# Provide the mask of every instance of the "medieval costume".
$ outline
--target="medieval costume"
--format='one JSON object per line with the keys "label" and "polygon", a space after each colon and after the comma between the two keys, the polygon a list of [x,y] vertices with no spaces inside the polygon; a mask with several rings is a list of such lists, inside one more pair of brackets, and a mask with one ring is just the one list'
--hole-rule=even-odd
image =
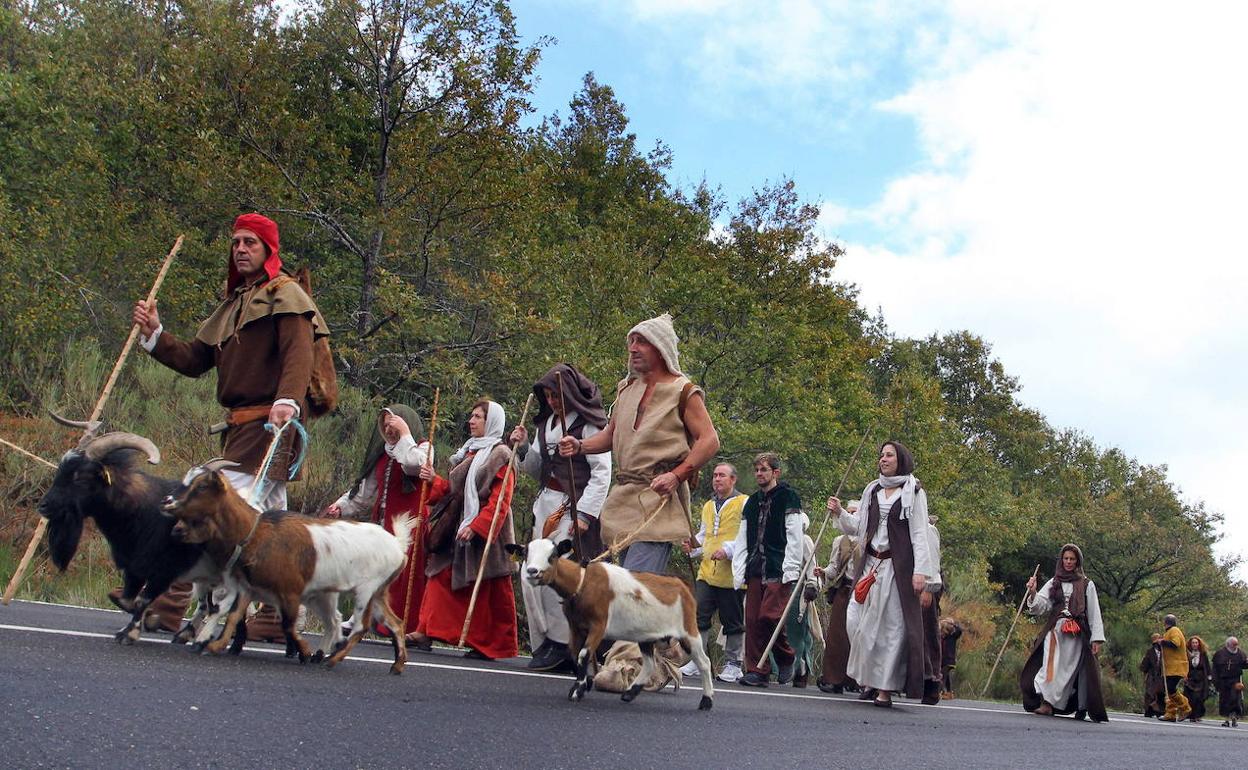
{"label": "medieval costume", "polygon": [[[556,542],[571,538],[580,548],[579,558],[585,563],[604,551],[598,518],[610,484],[611,452],[565,458],[558,456],[558,442],[563,435],[560,419],[548,401],[547,392],[559,394],[561,376],[567,413],[564,418],[570,436],[583,440],[596,434],[608,423],[598,386],[573,366],[561,362],[547,372],[533,387],[539,407],[534,423],[535,432],[530,445],[520,446],[518,468],[537,480],[542,489],[533,503],[534,536],[544,536]],[[520,583],[528,622],[530,649],[534,652],[529,667],[538,670],[550,670],[570,660],[566,649],[570,634],[561,599],[550,586],[533,586],[523,579]],[[570,507],[573,496],[576,500],[578,518],[587,528],[578,539],[572,537]]]}
{"label": "medieval costume", "polygon": [[823,572],[829,607],[829,618],[825,632],[821,674],[817,684],[821,691],[839,693],[847,689],[856,689],[857,685],[846,673],[850,644],[846,626],[846,614],[852,597],[855,542],[852,537],[842,534],[833,539],[831,548],[833,557]]}
{"label": "medieval costume", "polygon": [[[295,479],[288,472],[300,445],[295,430],[286,430],[263,483],[256,479],[273,435],[264,426],[275,403],[294,407],[296,418],[307,412],[307,395],[312,378],[314,341],[329,334],[329,328],[314,302],[282,265],[279,228],[271,219],[254,213],[237,216],[232,229],[253,231],[264,244],[266,259],[256,277],[241,276],[231,255],[228,260],[225,297],[189,342],[179,339],[159,325],[149,336],[140,336],[140,345],[162,364],[186,376],[199,377],[214,367],[217,371],[216,401],[227,410],[222,437],[222,458],[239,463],[239,467],[220,470],[226,479],[248,502],[257,483],[262,491],[254,505],[259,511],[287,508],[286,481]],[[190,602],[190,583],[177,583],[153,605],[166,627],[180,619]],[[265,634],[260,622],[254,625],[258,639],[281,634]],[[268,615],[276,617],[276,609],[269,608]]]}
{"label": "medieval costume", "polygon": [[924,630],[924,645],[928,678],[925,682],[922,702],[930,705],[940,701],[942,688],[942,662],[941,637],[939,623],[941,609],[940,600],[944,592],[944,576],[941,564],[941,553],[939,533],[935,525],[936,516],[929,516],[929,545],[931,550],[934,575],[929,578],[920,601]]}
{"label": "medieval costume", "polygon": [[1161,719],[1165,721],[1182,721],[1191,713],[1192,707],[1180,689],[1180,685],[1187,676],[1188,669],[1187,646],[1186,638],[1177,625],[1177,619],[1172,615],[1167,615],[1164,620],[1166,628],[1162,635],[1161,643],[1162,665],[1166,689],[1166,710]]}
{"label": "medieval costume", "polygon": [[1142,658],[1138,668],[1144,675],[1144,714],[1145,718],[1159,717],[1163,715],[1165,710],[1165,680],[1162,673],[1160,635],[1154,633],[1152,642]]}
{"label": "medieval costume", "polygon": [[955,699],[954,681],[953,672],[956,668],[957,654],[957,644],[963,632],[961,625],[951,617],[945,617],[940,620],[939,624],[941,647],[942,699]]}
{"label": "medieval costume", "polygon": [[1212,676],[1212,669],[1207,647],[1199,636],[1193,636],[1188,640],[1187,653],[1189,665],[1188,674],[1183,683],[1184,695],[1187,699],[1191,708],[1189,719],[1193,722],[1200,722],[1206,712],[1205,702],[1209,695]]}
{"label": "medieval costume", "polygon": [[[453,644],[458,644],[479,567],[484,559],[485,568],[467,639],[469,656],[491,659],[514,657],[518,654],[516,611],[511,579],[513,565],[503,548],[514,541],[510,504],[515,480],[507,473],[511,452],[502,442],[505,417],[502,407],[495,402],[485,402],[485,435],[471,438],[449,458],[452,468],[448,478],[436,477],[431,487],[430,533],[439,532],[441,517],[449,517],[448,530],[456,533],[448,542],[429,543],[425,569],[428,580],[422,603],[417,633]],[[495,543],[485,550],[492,529]],[[459,537],[468,530],[473,534],[467,541]]]}
{"label": "medieval costume", "polygon": [[[745,674],[739,683],[765,687],[771,671],[770,661],[761,657],[778,624],[782,623],[790,592],[797,587],[803,562],[803,516],[799,495],[785,482],[778,482],[769,489],[761,489],[750,495],[743,509],[742,520],[733,551],[734,586],[745,586]],[[778,679],[783,685],[791,679],[796,654],[782,628],[771,651],[778,665]]]}
{"label": "medieval costume", "polygon": [[[744,638],[744,592],[734,585],[732,559],[747,496],[734,489],[724,498],[713,497],[704,503],[701,514],[701,524],[694,541],[701,545],[691,551],[690,558],[702,557],[694,588],[697,605],[697,624],[705,647],[709,647],[713,616],[718,613],[724,640],[725,664],[717,679],[727,682],[737,682],[743,674],[742,661]],[[696,664],[692,660],[681,672],[688,676],[698,675]],[[709,557],[722,549],[728,558],[716,560]]]}
{"label": "medieval costume", "polygon": [[1242,672],[1248,669],[1248,656],[1239,646],[1237,641],[1233,637],[1215,653],[1211,661],[1214,683],[1219,695],[1219,714],[1227,719],[1222,725],[1236,727],[1244,712]]}
{"label": "medieval costume", "polygon": [[785,635],[794,651],[795,667],[793,678],[794,687],[803,688],[807,686],[809,675],[813,668],[813,629],[819,627],[815,601],[823,582],[815,573],[815,545],[813,540],[806,532],[809,526],[809,518],[804,512],[801,516],[803,523],[803,563],[809,566],[800,583],[793,589],[800,592],[798,598],[792,602],[785,624]]}
{"label": "medieval costume", "polygon": [[[896,450],[898,466],[895,476],[881,476],[865,488],[857,513],[841,512],[838,528],[859,542],[854,573],[855,595],[847,610],[847,629],[851,645],[846,673],[864,688],[873,688],[881,693],[904,692],[909,698],[921,698],[931,674],[924,644],[924,629],[919,598],[911,583],[915,574],[930,579],[936,574],[929,539],[927,496],[920,482],[913,474],[914,462],[909,450],[898,442],[887,442]],[[878,705],[891,705],[886,697],[877,698]]]}
{"label": "medieval costume", "polygon": [[640,334],[659,351],[669,371],[678,377],[670,382],[647,382],[633,375],[617,383],[617,399],[612,408],[612,456],[616,467],[614,480],[601,512],[602,537],[608,546],[624,549],[620,562],[626,569],[658,573],[665,573],[672,544],[690,536],[690,490],[687,478],[682,478],[674,493],[664,499],[649,488],[651,482],[662,473],[675,472],[688,455],[692,444],[684,420],[684,408],[689,399],[703,392],[680,371],[676,337],[669,315],[664,315],[636,324],[628,334]]}
{"label": "medieval costume", "polygon": [[[1109,721],[1103,702],[1098,664],[1091,650],[1092,642],[1104,643],[1105,637],[1097,591],[1094,583],[1084,574],[1082,551],[1076,546],[1068,543],[1060,549],[1054,575],[1039,591],[1028,596],[1025,606],[1031,615],[1049,614],[1044,628],[1035,640],[1019,679],[1024,708],[1031,712],[1086,715],[1096,722]],[[1064,567],[1061,555],[1067,552],[1076,554],[1076,567],[1070,571]]]}
{"label": "medieval costume", "polygon": [[412,542],[402,571],[387,589],[387,603],[397,617],[406,620],[405,634],[414,635],[419,622],[421,599],[424,593],[426,578],[424,568],[425,559],[423,542],[428,516],[428,490],[425,491],[426,507],[417,511],[421,498],[420,468],[432,461],[432,447],[425,437],[422,421],[416,412],[406,405],[393,404],[386,408],[406,423],[411,433],[402,437],[394,444],[388,443],[382,434],[380,423],[371,436],[361,467],[353,486],[334,503],[344,517],[381,524],[386,531],[394,534],[393,521],[399,515],[418,517],[420,524],[412,532]]}

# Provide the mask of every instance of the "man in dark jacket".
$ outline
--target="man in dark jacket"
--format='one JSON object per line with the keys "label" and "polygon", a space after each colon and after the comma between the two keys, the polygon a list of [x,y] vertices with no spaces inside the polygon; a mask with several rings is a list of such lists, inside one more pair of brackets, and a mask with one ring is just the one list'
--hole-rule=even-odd
{"label": "man in dark jacket", "polygon": [[[762,654],[783,617],[789,597],[800,576],[803,558],[803,521],[800,498],[796,492],[780,479],[782,471],[779,456],[765,451],[754,459],[754,472],[759,488],[746,502],[733,554],[734,583],[746,587],[745,619],[746,635],[745,664],[746,672],[738,682],[747,686],[766,687],[771,673],[770,662]],[[792,680],[795,654],[782,627],[772,651],[778,666],[777,678],[782,685]]]}

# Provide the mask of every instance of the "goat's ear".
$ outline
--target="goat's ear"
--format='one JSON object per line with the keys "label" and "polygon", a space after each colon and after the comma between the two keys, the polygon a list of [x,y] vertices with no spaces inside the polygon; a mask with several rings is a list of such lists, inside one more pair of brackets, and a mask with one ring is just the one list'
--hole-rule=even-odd
{"label": "goat's ear", "polygon": [[566,539],[557,544],[555,551],[556,551],[557,556],[562,556],[570,552],[574,546],[570,539]]}
{"label": "goat's ear", "polygon": [[527,554],[527,550],[525,546],[512,543],[509,543],[504,546],[505,550],[513,561],[518,562],[523,562]]}

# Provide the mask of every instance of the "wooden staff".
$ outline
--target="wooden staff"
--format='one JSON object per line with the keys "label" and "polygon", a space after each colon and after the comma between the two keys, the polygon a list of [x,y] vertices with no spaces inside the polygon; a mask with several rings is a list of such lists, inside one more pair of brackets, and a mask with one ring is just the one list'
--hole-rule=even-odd
{"label": "wooden staff", "polygon": [[[422,480],[418,500],[416,521],[412,529],[412,534],[407,557],[408,578],[405,596],[405,603],[402,619],[402,628],[399,633],[406,635],[416,566],[412,563],[417,546],[417,539],[420,535],[420,528],[424,513],[425,504],[430,483]],[[433,450],[437,421],[440,393],[440,388],[435,388],[434,397],[430,421],[428,441],[430,446],[426,462],[426,467],[433,468]]]}
{"label": "wooden staff", "polygon": [[[988,691],[991,682],[996,670],[1010,639],[1013,631],[1022,611],[1024,605],[1031,592],[1025,592],[1014,617],[1001,648],[996,658],[980,694],[981,699],[985,696]],[[1037,578],[1040,564],[1037,564],[1032,577]]]}
{"label": "wooden staff", "polygon": [[[767,645],[754,665],[760,665],[762,661],[766,660],[784,627],[787,623],[787,618],[796,597],[801,591],[803,580],[816,556],[813,550],[810,557],[804,560],[797,581],[786,602],[785,607]],[[863,434],[847,466],[833,497],[839,497],[851,471],[855,466],[860,453],[870,433],[872,428],[868,428]],[[822,538],[827,525],[831,518],[831,512],[825,512],[825,516],[814,542],[819,542]],[[763,533],[759,533],[760,539]]]}
{"label": "wooden staff", "polygon": [[[88,420],[88,424],[97,421],[109,397],[124,364],[138,336],[139,328],[138,324],[133,324],[129,335]],[[41,543],[48,521],[41,516],[25,552],[4,593],[3,604],[8,605],[11,601],[40,541]],[[179,235],[163,263],[147,297],[147,302],[151,303],[155,298],[173,260],[183,244],[183,236]]]}
{"label": "wooden staff", "polygon": [[50,468],[55,469],[59,466],[25,449],[0,437],[0,444],[8,447],[13,450]]}
{"label": "wooden staff", "polygon": [[[579,565],[584,558],[582,547],[579,522],[579,496],[576,488],[574,458],[570,454],[567,458],[570,488],[567,492],[570,505],[570,520],[574,546],[574,557]],[[562,376],[562,371],[556,370],[556,376],[560,406],[559,420],[562,436],[568,436],[568,429],[566,419],[566,404]]]}
{"label": "wooden staff", "polygon": [[[489,551],[494,541],[496,531],[501,519],[500,514],[503,500],[507,492],[507,486],[514,474],[517,452],[512,451],[503,479],[486,543],[482,553],[480,563],[460,637],[456,646],[464,647],[475,608]],[[529,411],[533,398],[533,393],[530,393],[526,401],[518,424],[523,425]],[[473,483],[471,478],[465,483]]]}

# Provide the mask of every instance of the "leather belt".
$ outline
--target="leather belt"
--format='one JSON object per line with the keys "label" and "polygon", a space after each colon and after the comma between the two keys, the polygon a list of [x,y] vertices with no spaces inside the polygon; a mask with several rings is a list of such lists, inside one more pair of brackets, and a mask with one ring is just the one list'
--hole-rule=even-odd
{"label": "leather belt", "polygon": [[868,555],[883,560],[891,558],[891,549],[887,549],[883,551],[876,551],[872,546],[868,545],[867,550]]}
{"label": "leather belt", "polygon": [[565,491],[557,479],[557,478],[552,475],[546,481],[544,485],[547,488],[557,492],[563,492]]}
{"label": "leather belt", "polygon": [[250,406],[240,407],[229,409],[225,421],[210,426],[209,433],[214,434],[222,432],[230,428],[267,418],[272,408],[272,403]]}

